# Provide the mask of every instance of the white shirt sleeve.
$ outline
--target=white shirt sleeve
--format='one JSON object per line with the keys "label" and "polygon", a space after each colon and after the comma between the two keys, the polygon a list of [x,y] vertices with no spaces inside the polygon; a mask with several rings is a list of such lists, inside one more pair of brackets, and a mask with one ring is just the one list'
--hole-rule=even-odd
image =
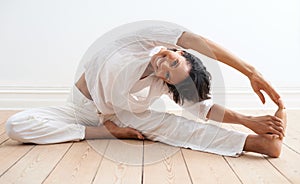
{"label": "white shirt sleeve", "polygon": [[207,115],[209,111],[214,104],[212,99],[208,99],[200,102],[191,104],[192,103],[188,103],[183,106],[183,108],[191,113],[197,117],[203,120],[207,121]]}

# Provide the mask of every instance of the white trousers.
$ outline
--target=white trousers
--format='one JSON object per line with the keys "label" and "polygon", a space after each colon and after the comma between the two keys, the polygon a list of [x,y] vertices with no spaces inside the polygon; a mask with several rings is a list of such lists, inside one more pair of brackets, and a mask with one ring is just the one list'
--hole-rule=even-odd
{"label": "white trousers", "polygon": [[[228,130],[221,127],[207,123],[200,123],[178,116],[171,114],[156,112],[152,112],[150,117],[145,113],[133,115],[131,112],[122,112],[122,122],[117,115],[107,116],[100,116],[96,107],[92,101],[88,99],[74,86],[65,106],[37,108],[27,110],[17,113],[8,119],[6,125],[6,131],[9,137],[12,139],[26,143],[47,144],[64,142],[69,141],[79,141],[85,138],[85,126],[98,126],[108,119],[111,120],[121,127],[129,126],[138,130],[150,140],[159,141],[173,146],[189,148],[196,150],[218,154],[228,156],[237,156],[242,153],[247,134],[237,131]],[[147,118],[140,118],[146,114]]]}
{"label": "white trousers", "polygon": [[35,108],[27,110],[17,113],[8,119],[6,125],[6,131],[9,137],[14,140],[20,141],[26,143],[47,144],[64,142],[71,141],[78,141],[84,139],[85,135],[85,126],[97,126],[99,121],[98,122],[97,110],[93,102],[84,96],[78,89],[74,84],[71,92],[65,105],[61,106],[44,107],[40,108]]}

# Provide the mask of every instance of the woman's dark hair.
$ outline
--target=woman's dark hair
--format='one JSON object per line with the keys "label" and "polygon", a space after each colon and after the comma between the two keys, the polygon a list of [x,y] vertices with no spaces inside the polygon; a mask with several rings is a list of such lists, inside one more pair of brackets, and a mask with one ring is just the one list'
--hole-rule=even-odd
{"label": "woman's dark hair", "polygon": [[[192,54],[182,50],[183,52],[182,56],[185,57],[188,62],[191,66],[190,72],[189,73],[189,77],[177,84],[169,84],[167,83],[169,90],[173,95],[173,100],[178,104],[182,105],[184,102],[184,100],[186,100],[194,102],[199,102],[208,99],[210,99],[210,84],[211,76],[209,72],[208,72],[200,59]],[[173,51],[177,51],[177,49],[168,49]]]}

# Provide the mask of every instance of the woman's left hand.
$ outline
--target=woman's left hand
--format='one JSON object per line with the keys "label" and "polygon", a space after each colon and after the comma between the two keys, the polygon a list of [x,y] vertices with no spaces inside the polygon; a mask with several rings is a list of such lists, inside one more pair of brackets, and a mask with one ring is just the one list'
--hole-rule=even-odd
{"label": "woman's left hand", "polygon": [[255,73],[249,77],[250,82],[252,87],[254,91],[259,97],[263,104],[265,103],[265,98],[262,92],[260,91],[265,91],[270,97],[275,104],[280,108],[284,108],[280,106],[284,104],[280,103],[279,102],[280,96],[271,85],[270,83],[266,81],[260,73],[257,72]]}

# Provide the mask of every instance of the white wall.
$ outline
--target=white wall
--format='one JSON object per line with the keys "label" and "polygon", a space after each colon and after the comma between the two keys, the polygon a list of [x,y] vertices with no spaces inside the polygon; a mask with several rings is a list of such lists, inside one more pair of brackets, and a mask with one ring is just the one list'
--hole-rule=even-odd
{"label": "white wall", "polygon": [[[299,75],[300,49],[300,2],[296,0],[251,0],[247,1],[233,0],[220,1],[214,0],[207,1],[183,0],[153,0],[149,1],[135,0],[49,0],[0,0],[0,108],[19,108],[43,105],[61,104],[66,96],[69,88],[72,84],[76,67],[87,48],[102,34],[117,26],[134,21],[149,19],[163,20],[179,24],[224,46],[243,59],[256,67],[274,86],[285,98],[288,107],[294,108],[300,107],[300,79]],[[234,108],[240,107],[263,108],[258,99],[251,91],[248,80],[237,72],[228,67],[220,64],[225,82],[228,96],[227,105]]]}

